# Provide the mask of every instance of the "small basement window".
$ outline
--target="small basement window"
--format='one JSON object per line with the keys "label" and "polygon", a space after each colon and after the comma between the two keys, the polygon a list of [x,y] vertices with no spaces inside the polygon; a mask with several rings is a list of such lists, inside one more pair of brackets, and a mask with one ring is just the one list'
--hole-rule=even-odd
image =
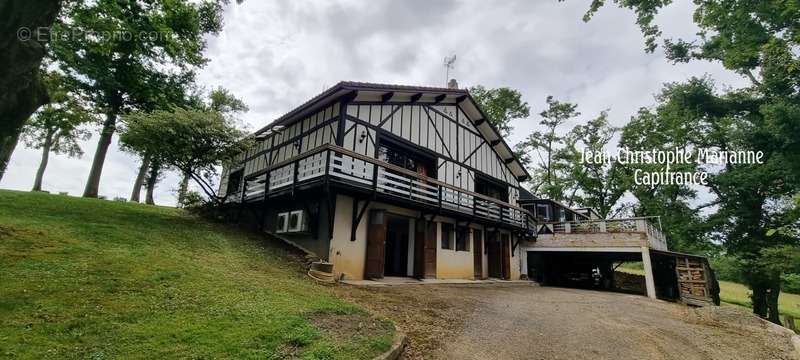
{"label": "small basement window", "polygon": [[455,236],[454,225],[447,223],[441,223],[441,248],[443,249],[454,250]]}
{"label": "small basement window", "polygon": [[456,238],[455,251],[469,251],[469,229],[465,227],[458,227],[456,234]]}

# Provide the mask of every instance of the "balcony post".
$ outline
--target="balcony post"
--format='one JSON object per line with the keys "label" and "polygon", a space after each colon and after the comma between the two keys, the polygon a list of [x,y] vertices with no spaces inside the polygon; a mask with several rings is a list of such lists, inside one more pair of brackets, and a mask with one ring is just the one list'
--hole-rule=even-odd
{"label": "balcony post", "polygon": [[607,225],[606,221],[600,221],[599,223],[598,221],[599,227],[599,232],[602,233],[606,233],[607,231]]}
{"label": "balcony post", "polygon": [[571,233],[571,223],[569,222],[564,222],[564,233]]}

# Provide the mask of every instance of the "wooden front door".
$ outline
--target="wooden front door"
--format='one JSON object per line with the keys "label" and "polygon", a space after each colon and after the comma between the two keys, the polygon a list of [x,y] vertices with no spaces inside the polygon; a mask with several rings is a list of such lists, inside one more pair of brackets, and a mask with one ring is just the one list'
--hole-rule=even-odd
{"label": "wooden front door", "polygon": [[501,248],[497,232],[487,232],[485,245],[487,248],[488,272],[488,276],[494,278],[502,278],[502,271]]}
{"label": "wooden front door", "polygon": [[474,229],[472,230],[473,242],[474,266],[474,279],[482,279],[482,268],[483,246],[483,230]]}
{"label": "wooden front door", "polygon": [[502,265],[502,279],[511,280],[510,265],[510,236],[507,234],[501,234],[501,247],[502,251],[500,256]]}
{"label": "wooden front door", "polygon": [[416,220],[415,230],[414,253],[414,277],[419,278],[436,278],[436,223],[431,221],[427,221],[423,219]]}
{"label": "wooden front door", "polygon": [[385,210],[370,210],[367,237],[366,257],[365,272],[364,277],[367,279],[378,279],[383,278],[384,274],[385,247],[386,239],[386,217]]}

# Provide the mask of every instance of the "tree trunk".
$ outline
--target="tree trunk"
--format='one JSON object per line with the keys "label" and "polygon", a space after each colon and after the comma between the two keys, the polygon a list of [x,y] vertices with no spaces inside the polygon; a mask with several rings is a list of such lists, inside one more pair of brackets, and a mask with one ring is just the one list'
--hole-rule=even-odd
{"label": "tree trunk", "polygon": [[[49,36],[39,36],[39,29],[51,27],[60,9],[61,1],[57,0],[8,0],[0,2],[0,23],[3,29],[0,33],[0,62],[3,68],[0,72],[0,144],[4,145],[18,136],[22,126],[32,113],[49,101],[47,90],[41,79],[39,71],[42,59],[47,51],[46,47]],[[19,29],[30,29],[27,33],[16,31]]]}
{"label": "tree trunk", "polygon": [[767,320],[776,324],[781,325],[778,304],[778,299],[781,291],[780,286],[780,278],[772,280],[768,290],[766,298],[767,316]]}
{"label": "tree trunk", "polygon": [[760,281],[753,284],[751,284],[752,293],[751,298],[753,309],[753,313],[762,318],[767,318],[767,293],[766,288]]}
{"label": "tree trunk", "polygon": [[20,133],[17,133],[15,136],[6,138],[5,141],[0,140],[0,181],[3,177],[19,139]]}
{"label": "tree trunk", "polygon": [[113,110],[106,115],[106,120],[105,120],[96,151],[94,156],[92,165],[83,196],[95,198],[98,196],[100,179],[106,155],[112,139],[113,134],[115,130],[116,120],[117,116],[115,111]]}
{"label": "tree trunk", "polygon": [[32,191],[41,191],[43,175],[48,163],[50,150],[52,145],[52,133],[48,132],[45,139],[42,149],[42,155],[40,164],[36,174],[34,183]]}
{"label": "tree trunk", "polygon": [[149,154],[144,154],[146,155],[142,158],[142,162],[137,175],[132,192],[130,200],[132,202],[140,202],[140,192],[142,187],[148,170],[150,165],[150,158]]}
{"label": "tree trunk", "polygon": [[186,197],[186,194],[188,190],[189,175],[188,172],[183,172],[183,176],[178,190],[178,207],[183,207],[183,203]]}
{"label": "tree trunk", "polygon": [[154,190],[157,180],[159,173],[160,165],[154,161],[150,168],[150,172],[147,181],[146,200],[146,204],[151,205],[155,205],[153,196]]}

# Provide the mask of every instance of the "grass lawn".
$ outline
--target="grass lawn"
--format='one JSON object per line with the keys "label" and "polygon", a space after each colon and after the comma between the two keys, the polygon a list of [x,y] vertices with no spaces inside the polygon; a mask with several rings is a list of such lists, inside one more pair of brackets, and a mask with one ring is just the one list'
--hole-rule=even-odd
{"label": "grass lawn", "polygon": [[[389,348],[394,327],[386,321],[374,319],[361,308],[337,298],[330,289],[313,283],[303,275],[295,258],[280,246],[267,243],[256,236],[200,220],[175,209],[93,199],[0,190],[0,320],[0,357],[29,358],[273,358],[291,357],[312,358],[371,358]],[[325,325],[338,317],[372,322],[372,331],[343,336]]]}
{"label": "grass lawn", "polygon": [[[733,282],[725,281],[719,281],[720,289],[720,300],[723,302],[751,308],[750,295],[750,291],[745,285]],[[782,314],[787,314],[800,319],[800,295],[783,292],[780,293],[779,300],[779,309]],[[644,275],[640,261],[632,263],[626,263],[619,267],[618,271],[628,272],[633,274]]]}

